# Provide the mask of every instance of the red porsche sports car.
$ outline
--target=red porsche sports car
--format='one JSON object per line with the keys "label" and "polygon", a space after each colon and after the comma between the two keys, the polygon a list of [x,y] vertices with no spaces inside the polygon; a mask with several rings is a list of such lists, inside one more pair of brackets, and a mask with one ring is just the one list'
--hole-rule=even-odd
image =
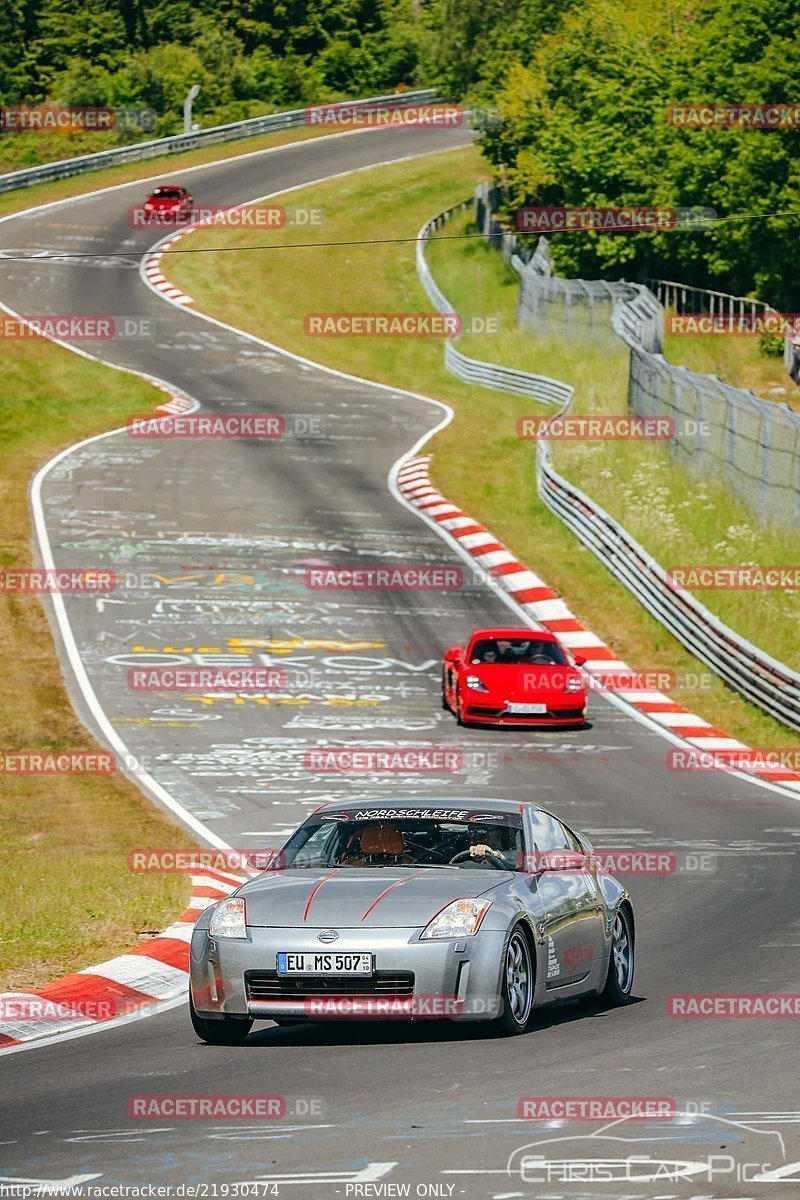
{"label": "red porsche sports car", "polygon": [[572,657],[553,634],[521,628],[494,628],[475,631],[466,646],[451,647],[443,659],[442,702],[444,708],[453,712],[460,724],[488,724],[542,726],[584,724],[586,714],[586,689],[583,677],[578,669],[586,660],[580,656]]}
{"label": "red porsche sports car", "polygon": [[148,197],[144,205],[144,211],[146,219],[169,221],[177,221],[187,218],[191,215],[193,204],[193,198],[186,188],[179,185],[165,184],[156,187]]}

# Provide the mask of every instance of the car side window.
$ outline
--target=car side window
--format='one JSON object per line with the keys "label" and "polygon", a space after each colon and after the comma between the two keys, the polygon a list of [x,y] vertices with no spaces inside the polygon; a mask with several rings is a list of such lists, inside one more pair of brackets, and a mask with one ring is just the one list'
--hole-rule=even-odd
{"label": "car side window", "polygon": [[532,809],[531,814],[534,842],[539,852],[545,851],[571,849],[575,848],[568,837],[567,832],[563,825],[549,814],[537,809]]}
{"label": "car side window", "polygon": [[577,836],[568,826],[562,825],[567,840],[565,848],[573,850],[580,853],[585,853],[586,849]]}

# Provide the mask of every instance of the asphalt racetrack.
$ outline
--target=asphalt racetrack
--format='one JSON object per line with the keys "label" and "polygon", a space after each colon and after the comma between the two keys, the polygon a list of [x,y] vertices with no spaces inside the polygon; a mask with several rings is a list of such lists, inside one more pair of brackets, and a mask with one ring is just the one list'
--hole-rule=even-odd
{"label": "asphalt racetrack", "polygon": [[[659,1162],[706,1160],[711,1153],[772,1167],[800,1159],[797,1040],[790,1020],[675,1019],[665,1009],[672,993],[793,992],[800,930],[789,914],[798,891],[798,807],[790,795],[739,778],[667,770],[667,740],[623,709],[593,697],[590,727],[577,733],[460,730],[438,702],[441,652],[477,626],[516,620],[498,594],[482,584],[445,592],[310,591],[298,566],[381,562],[463,566],[447,543],[395,498],[386,482],[392,467],[443,415],[425,400],[316,369],[166,303],[141,283],[137,261],[157,235],[128,227],[125,210],[145,196],[140,182],[0,222],[0,299],[19,315],[76,314],[155,318],[156,336],[81,344],[102,360],[153,375],[199,401],[204,412],[281,413],[295,434],[276,440],[146,440],[115,433],[67,452],[42,479],[42,512],[58,566],[106,566],[125,576],[126,586],[109,598],[65,598],[66,615],[96,702],[88,702],[60,645],[73,701],[86,724],[103,739],[106,720],[153,780],[143,784],[157,803],[162,789],[216,837],[235,847],[275,846],[314,807],[334,797],[409,795],[535,797],[602,846],[673,850],[684,870],[629,879],[638,923],[636,1003],[593,1015],[572,1004],[543,1011],[525,1037],[503,1040],[450,1023],[257,1026],[243,1048],[210,1047],[196,1041],[184,1005],[83,1036],[1,1055],[0,1180],[82,1180],[102,1185],[258,1184],[252,1195],[310,1196],[753,1196],[768,1189],[736,1169],[666,1181],[644,1165],[639,1176],[585,1185],[542,1173],[552,1159],[618,1159],[634,1150]],[[185,175],[197,202],[234,203],[357,168],[464,143],[466,131],[411,128],[367,132],[309,142],[204,167]],[[285,698],[202,701],[128,690],[130,666],[210,663],[259,666],[266,660],[286,669]],[[308,771],[305,752],[315,746],[455,746],[464,752],[463,772],[371,777]],[[630,1122],[587,1144],[598,1123],[519,1121],[518,1102],[530,1096],[669,1097],[684,1114],[671,1123]],[[134,1120],[127,1115],[131,1096],[166,1094],[285,1095],[288,1115],[274,1121]],[[575,1139],[526,1152],[547,1162],[520,1170],[520,1148],[546,1138]],[[770,1195],[797,1195],[797,1181],[769,1185]],[[101,257],[42,260],[40,251]]]}

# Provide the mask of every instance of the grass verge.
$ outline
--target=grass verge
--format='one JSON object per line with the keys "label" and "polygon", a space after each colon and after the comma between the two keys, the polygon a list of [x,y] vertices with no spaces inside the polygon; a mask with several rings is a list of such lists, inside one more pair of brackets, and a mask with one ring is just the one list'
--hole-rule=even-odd
{"label": "grass verge", "polygon": [[[595,559],[539,501],[535,483],[532,445],[516,438],[516,419],[538,411],[529,400],[463,384],[444,370],[441,341],[401,339],[315,337],[304,333],[303,318],[310,312],[366,312],[429,311],[431,307],[416,277],[413,245],[386,243],[385,238],[411,238],[425,219],[467,195],[486,170],[475,149],[467,149],[371,170],[293,193],[296,202],[326,207],[327,223],[317,236],[320,242],[375,238],[376,245],[281,249],[292,231],[250,232],[217,229],[195,233],[192,247],[261,245],[275,248],[261,253],[175,256],[165,266],[166,274],[195,298],[197,309],[331,367],[428,394],[453,404],[457,418],[435,439],[434,479],[447,497],[484,522],[530,566],[566,597],[574,612],[631,664],[641,669],[673,670],[699,686],[683,686],[674,697],[735,736],[757,746],[800,744],[784,728],[728,690],[678,644]],[[512,323],[514,280],[495,268],[497,260],[481,240],[439,240],[431,249],[439,285],[455,301],[457,279],[465,311],[506,315],[506,325],[497,339],[484,336],[462,346],[468,352],[501,362],[504,347],[512,364],[563,378],[563,347],[546,363],[535,346],[525,346],[528,361],[517,361]]]}
{"label": "grass verge", "polygon": [[664,355],[670,362],[683,365],[698,373],[716,375],[731,386],[748,389],[761,398],[773,402],[787,403],[795,411],[800,412],[800,390],[788,374],[782,358],[763,355],[759,349],[758,336],[721,334],[703,335],[696,334],[680,335],[667,333],[664,342]]}
{"label": "grass verge", "polygon": [[[136,847],[186,847],[194,843],[121,775],[28,776],[0,773],[0,990],[25,990],[132,948],[146,931],[158,931],[182,912],[190,890],[186,877],[133,874],[127,868],[127,851]],[[31,566],[28,484],[35,470],[61,447],[123,423],[129,413],[151,410],[164,395],[137,379],[86,360],[42,339],[5,342],[0,394],[0,567],[22,569]],[[43,604],[37,597],[0,591],[0,747],[4,753],[31,751],[54,754],[97,749],[73,711],[64,686]]]}

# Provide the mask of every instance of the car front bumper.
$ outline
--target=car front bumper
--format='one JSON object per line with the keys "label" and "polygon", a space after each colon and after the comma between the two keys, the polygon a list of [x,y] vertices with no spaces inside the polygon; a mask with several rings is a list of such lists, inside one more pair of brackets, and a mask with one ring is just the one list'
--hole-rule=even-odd
{"label": "car front bumper", "polygon": [[466,723],[537,728],[559,726],[582,726],[586,719],[586,704],[580,706],[570,707],[564,706],[544,714],[509,714],[503,707],[471,703],[464,706],[461,719]]}
{"label": "car front bumper", "polygon": [[[444,1017],[461,1020],[487,1020],[499,1015],[500,969],[506,936],[503,930],[482,929],[471,938],[419,941],[420,929],[341,929],[335,946],[321,943],[317,937],[322,928],[248,927],[248,939],[212,938],[200,923],[195,928],[191,942],[190,985],[195,1009],[202,1017],[247,1016],[260,1020],[285,1017],[315,1020],[332,1018],[421,1019]],[[282,952],[369,952],[374,954],[374,977],[348,977],[346,992],[332,983],[312,983],[312,994],[296,981],[323,977],[276,977],[277,953]],[[270,988],[281,989],[281,994],[253,996],[266,976]],[[394,990],[392,983],[397,976],[405,976],[404,991]]]}

